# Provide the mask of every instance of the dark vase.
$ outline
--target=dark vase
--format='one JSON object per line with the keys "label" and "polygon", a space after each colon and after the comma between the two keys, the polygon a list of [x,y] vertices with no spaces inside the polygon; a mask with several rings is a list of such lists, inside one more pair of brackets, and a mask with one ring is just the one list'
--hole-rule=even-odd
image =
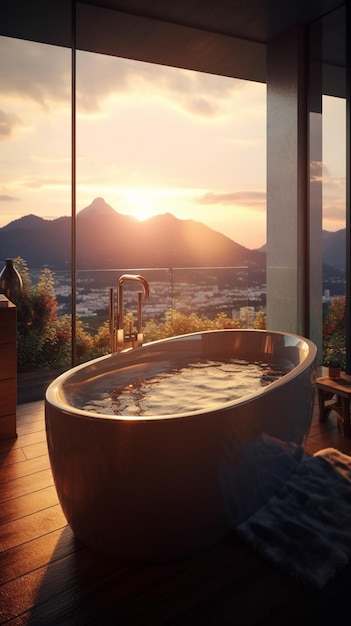
{"label": "dark vase", "polygon": [[15,304],[16,304],[20,295],[22,291],[23,285],[22,280],[20,275],[14,266],[12,259],[5,259],[5,265],[1,272],[0,277],[0,292],[6,295],[9,300]]}

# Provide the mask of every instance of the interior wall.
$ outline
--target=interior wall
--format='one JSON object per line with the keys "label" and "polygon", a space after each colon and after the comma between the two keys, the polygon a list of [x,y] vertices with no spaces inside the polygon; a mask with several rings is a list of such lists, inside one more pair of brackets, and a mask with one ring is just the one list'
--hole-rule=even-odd
{"label": "interior wall", "polygon": [[309,33],[310,75],[309,86],[309,160],[310,164],[309,189],[309,306],[308,335],[318,348],[318,363],[321,364],[323,359],[323,342],[322,337],[323,313],[322,304],[323,282],[323,263],[322,252],[323,240],[322,223],[323,201],[323,150],[322,98],[323,88],[323,65],[321,61],[322,55],[321,51],[323,40],[322,25],[320,20],[312,25]]}
{"label": "interior wall", "polygon": [[308,195],[307,108],[308,60],[307,33],[305,27],[299,26],[274,40],[267,46],[267,295],[267,328],[306,335],[307,331],[306,307],[307,301],[308,217]]}

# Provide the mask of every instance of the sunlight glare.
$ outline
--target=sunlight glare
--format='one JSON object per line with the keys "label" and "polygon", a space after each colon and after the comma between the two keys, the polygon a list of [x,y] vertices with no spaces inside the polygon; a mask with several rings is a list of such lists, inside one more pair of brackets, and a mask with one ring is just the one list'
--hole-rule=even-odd
{"label": "sunlight glare", "polygon": [[127,192],[128,199],[128,203],[130,207],[130,214],[140,221],[145,221],[156,212],[152,209],[153,205],[152,197],[148,191],[143,189],[132,189]]}

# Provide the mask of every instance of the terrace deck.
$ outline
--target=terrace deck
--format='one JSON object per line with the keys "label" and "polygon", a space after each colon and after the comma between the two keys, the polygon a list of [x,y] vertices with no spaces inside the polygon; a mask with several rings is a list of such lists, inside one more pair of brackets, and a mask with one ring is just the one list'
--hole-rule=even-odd
{"label": "terrace deck", "polygon": [[[269,626],[293,624],[335,624],[345,614],[349,614],[349,593],[351,581],[351,567],[346,568],[321,592],[308,591],[256,555],[249,548],[234,537],[222,542],[194,558],[164,565],[130,565],[98,556],[80,544],[67,525],[56,496],[47,451],[44,418],[43,400],[18,406],[17,417],[18,439],[0,443],[0,624],[27,625],[113,624],[146,626],[249,625],[259,624]],[[334,413],[326,423],[319,423],[317,404],[306,451],[312,454],[320,449],[331,446],[347,453],[351,451],[351,441],[341,436]]]}

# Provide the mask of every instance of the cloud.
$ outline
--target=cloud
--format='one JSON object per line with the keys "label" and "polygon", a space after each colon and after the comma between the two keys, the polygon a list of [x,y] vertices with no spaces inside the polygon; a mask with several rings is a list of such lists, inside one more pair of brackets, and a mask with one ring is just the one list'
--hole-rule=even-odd
{"label": "cloud", "polygon": [[323,203],[323,228],[326,228],[328,230],[337,230],[345,228],[346,222],[346,214],[345,201],[339,198],[326,198]]}
{"label": "cloud", "polygon": [[226,101],[230,100],[234,94],[245,88],[245,82],[240,80],[188,70],[144,63],[134,63],[129,60],[130,84],[134,85],[140,80],[147,84],[148,89],[152,89],[160,94],[165,94],[168,99],[170,95],[172,103],[181,108],[186,112],[197,116],[211,118],[218,114],[222,115]]}
{"label": "cloud", "polygon": [[[100,111],[103,100],[117,94],[153,95],[161,99],[165,98],[174,106],[181,109],[186,113],[209,119],[219,114],[223,114],[223,103],[231,97],[235,90],[242,88],[241,81],[224,77],[203,74],[198,72],[154,64],[81,52],[78,56],[77,71],[77,100],[80,107],[86,112],[94,113]],[[94,75],[94,82],[90,79]]]}
{"label": "cloud", "polygon": [[[53,164],[61,164],[61,163],[70,165],[71,161],[71,155],[67,156],[50,156],[45,155],[45,156],[36,155],[32,154],[31,158],[33,162]],[[82,159],[77,158],[77,161]]]}
{"label": "cloud", "polygon": [[311,198],[312,206],[315,202],[317,210],[320,210],[322,201],[323,228],[333,231],[338,229],[345,228],[346,212],[346,180],[344,176],[332,176],[327,165],[320,161],[312,161],[310,168],[310,177],[311,189],[315,186],[319,191],[315,198],[312,193]]}
{"label": "cloud", "polygon": [[341,188],[346,188],[346,180],[345,176],[332,176],[329,169],[327,165],[322,162],[318,161],[312,161],[310,167],[310,182],[312,183],[316,182],[323,183],[324,189],[328,187],[332,188],[332,187],[340,189]]}
{"label": "cloud", "polygon": [[226,140],[227,143],[239,149],[246,149],[248,148],[266,146],[265,138],[257,136],[251,137],[247,137],[243,138],[239,137],[228,137]]}
{"label": "cloud", "polygon": [[62,104],[66,106],[70,104],[71,81],[70,72],[70,51],[62,48],[31,42],[1,37],[0,42],[1,65],[0,70],[0,93],[6,98],[10,96],[21,97],[25,99],[34,101],[42,107],[47,108],[54,104]]}
{"label": "cloud", "polygon": [[212,118],[218,111],[218,106],[215,105],[215,103],[203,97],[192,97],[194,98],[189,98],[184,101],[184,105],[186,110],[192,114],[203,117],[208,118]]}
{"label": "cloud", "polygon": [[334,189],[340,191],[341,190],[346,192],[346,180],[345,176],[333,176],[335,177],[329,176],[324,176],[322,180],[324,187],[325,188]]}
{"label": "cloud", "polygon": [[239,192],[220,193],[212,192],[208,192],[197,200],[201,204],[239,205],[241,207],[245,207],[257,210],[266,210],[266,192],[248,191],[241,191]]}
{"label": "cloud", "polygon": [[16,127],[23,125],[20,119],[17,115],[0,110],[0,140],[6,140],[11,138]]}
{"label": "cloud", "polygon": [[318,182],[322,179],[323,171],[323,163],[320,161],[311,161],[310,166],[310,181],[313,182]]}
{"label": "cloud", "polygon": [[46,178],[45,177],[41,178],[32,178],[24,179],[21,183],[21,187],[26,187],[31,189],[54,188],[65,187],[70,185],[70,180],[68,179]]}
{"label": "cloud", "polygon": [[[78,111],[89,114],[95,114],[101,112],[103,101],[116,94],[147,93],[155,94],[162,98],[171,96],[172,105],[179,107],[186,113],[210,119],[217,115],[222,115],[225,102],[245,89],[245,81],[142,62],[79,51],[77,51],[77,79],[76,83]],[[71,100],[71,60],[70,51],[64,48],[3,37],[0,37],[0,52],[2,61],[0,69],[0,94],[5,97],[19,97],[34,101],[40,106],[49,110],[54,106],[69,108]]]}
{"label": "cloud", "polygon": [[20,200],[20,198],[15,196],[12,196],[4,194],[0,194],[0,202],[16,202]]}

